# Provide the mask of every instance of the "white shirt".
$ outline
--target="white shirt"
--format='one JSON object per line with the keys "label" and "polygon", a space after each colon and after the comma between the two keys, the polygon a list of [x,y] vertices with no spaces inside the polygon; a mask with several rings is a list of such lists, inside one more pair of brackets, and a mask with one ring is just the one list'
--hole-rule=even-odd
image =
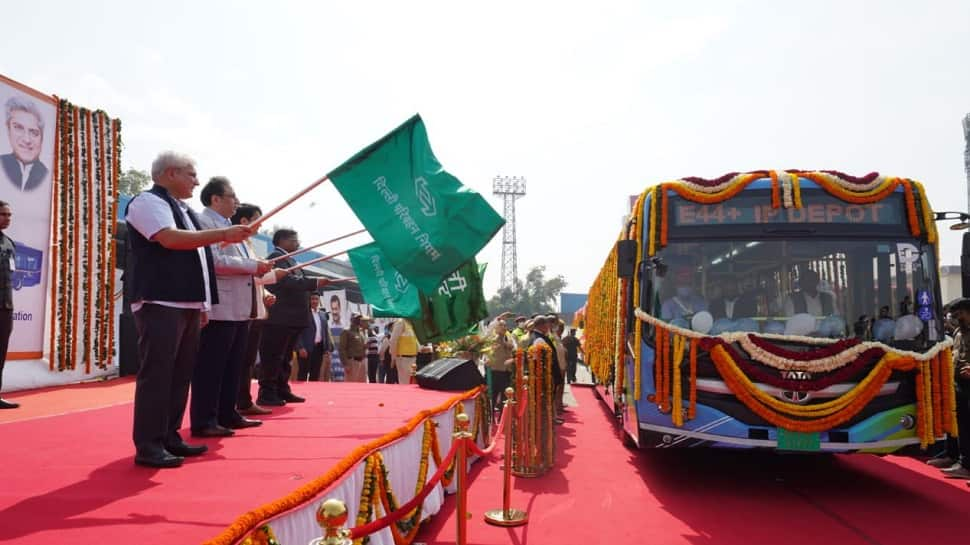
{"label": "white shirt", "polygon": [[[131,201],[128,207],[126,219],[142,236],[149,240],[160,231],[166,228],[178,229],[169,204],[164,199],[150,192],[143,192]],[[134,301],[131,306],[133,312],[140,310],[143,304],[148,303],[175,308],[209,310],[211,306],[210,283],[204,247],[198,247],[197,251],[199,255],[203,273],[205,301],[193,302],[180,302],[149,300]],[[176,200],[182,213],[187,230],[195,231],[195,227],[188,216],[187,207],[182,201]]]}
{"label": "white shirt", "polygon": [[[806,308],[805,312],[814,316],[823,316],[823,309],[821,300],[822,292],[817,292],[815,297],[813,297],[806,292],[800,292],[800,295],[793,295],[796,297],[803,297],[806,304]],[[794,313],[794,303],[791,297],[786,299],[784,311],[787,316],[792,316]]]}
{"label": "white shirt", "polygon": [[319,313],[318,311],[312,311],[312,315],[315,327],[314,344],[318,344],[322,343],[322,326]]}
{"label": "white shirt", "polygon": [[22,191],[25,191],[29,175],[34,165],[34,162],[25,164],[18,159],[17,158],[17,162],[21,169],[22,173],[21,181],[22,187]]}

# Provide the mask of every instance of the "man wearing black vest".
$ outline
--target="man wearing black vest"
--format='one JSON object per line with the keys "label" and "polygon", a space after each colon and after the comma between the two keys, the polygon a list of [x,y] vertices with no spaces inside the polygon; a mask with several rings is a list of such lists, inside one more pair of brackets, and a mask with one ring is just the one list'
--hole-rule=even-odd
{"label": "man wearing black vest", "polygon": [[200,328],[205,326],[209,307],[218,301],[216,279],[209,245],[224,242],[239,243],[253,234],[248,226],[236,226],[202,231],[196,214],[181,201],[189,199],[198,183],[193,160],[187,156],[171,152],[162,152],[152,164],[153,187],[135,197],[125,210],[128,229],[129,267],[126,273],[126,287],[129,291],[138,335],[139,368],[135,392],[133,438],[136,449],[135,464],[163,468],[181,466],[184,456],[200,455],[207,450],[204,445],[187,445],[179,434],[198,348]]}
{"label": "man wearing black vest", "polygon": [[[306,278],[302,269],[296,269],[266,288],[277,297],[276,303],[268,309],[268,317],[264,325],[260,353],[260,368],[258,404],[262,406],[282,406],[288,403],[300,403],[306,400],[292,393],[288,380],[292,370],[291,359],[300,333],[312,324],[309,295],[329,282],[325,279]],[[271,260],[299,250],[300,243],[296,232],[289,229],[278,229],[273,236],[274,251],[266,258]],[[274,262],[274,268],[287,269],[297,264],[294,259],[287,257]]]}

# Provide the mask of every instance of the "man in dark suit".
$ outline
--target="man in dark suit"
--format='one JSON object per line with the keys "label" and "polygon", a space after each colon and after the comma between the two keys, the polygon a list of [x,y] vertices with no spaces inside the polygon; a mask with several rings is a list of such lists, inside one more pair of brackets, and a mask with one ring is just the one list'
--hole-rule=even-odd
{"label": "man in dark suit", "polygon": [[757,302],[751,293],[741,293],[736,282],[732,281],[728,281],[723,288],[723,293],[722,297],[715,298],[710,304],[708,309],[711,313],[714,319],[718,319],[722,318],[731,319],[751,318],[757,315]]}
{"label": "man in dark suit", "polygon": [[18,191],[27,192],[37,188],[46,180],[49,170],[38,158],[43,145],[44,118],[34,103],[28,99],[18,96],[9,97],[5,105],[5,122],[12,153],[0,155],[0,163],[7,178]]}
{"label": "man in dark suit", "polygon": [[310,297],[311,316],[312,320],[310,325],[301,332],[297,342],[298,366],[298,380],[305,381],[319,381],[321,368],[325,354],[333,351],[333,343],[330,332],[329,324],[326,312],[320,310],[320,294],[311,292]]}
{"label": "man in dark suit", "polygon": [[[260,353],[260,368],[258,404],[264,406],[282,406],[288,403],[300,403],[306,400],[292,393],[289,383],[291,368],[290,360],[300,333],[310,325],[312,321],[309,301],[310,293],[328,284],[329,280],[307,278],[301,268],[297,269],[266,288],[277,297],[276,303],[268,309],[268,317],[264,325]],[[274,251],[266,258],[270,260],[296,251],[300,245],[297,233],[289,229],[278,229],[273,236]],[[287,257],[274,262],[274,268],[287,269],[298,264],[291,258]]]}

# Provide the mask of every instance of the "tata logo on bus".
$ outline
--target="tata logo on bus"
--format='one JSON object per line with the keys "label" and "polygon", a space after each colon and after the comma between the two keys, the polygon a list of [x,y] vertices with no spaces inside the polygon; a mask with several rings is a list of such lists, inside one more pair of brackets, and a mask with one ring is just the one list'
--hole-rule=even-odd
{"label": "tata logo on bus", "polygon": [[868,224],[899,225],[903,219],[900,207],[891,202],[884,202],[868,204],[852,204],[827,198],[825,203],[807,204],[800,208],[773,208],[770,204],[756,203],[747,198],[740,201],[711,205],[680,201],[675,204],[674,215],[674,225],[683,227],[696,226],[744,225],[759,224]]}

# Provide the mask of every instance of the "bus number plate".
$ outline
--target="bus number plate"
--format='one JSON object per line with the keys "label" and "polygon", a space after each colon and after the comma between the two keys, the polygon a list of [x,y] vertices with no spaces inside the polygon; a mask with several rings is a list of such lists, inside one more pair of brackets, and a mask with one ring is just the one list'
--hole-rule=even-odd
{"label": "bus number plate", "polygon": [[817,432],[810,433],[796,432],[778,428],[778,449],[782,450],[799,451],[810,451],[814,452],[820,450],[820,434]]}

